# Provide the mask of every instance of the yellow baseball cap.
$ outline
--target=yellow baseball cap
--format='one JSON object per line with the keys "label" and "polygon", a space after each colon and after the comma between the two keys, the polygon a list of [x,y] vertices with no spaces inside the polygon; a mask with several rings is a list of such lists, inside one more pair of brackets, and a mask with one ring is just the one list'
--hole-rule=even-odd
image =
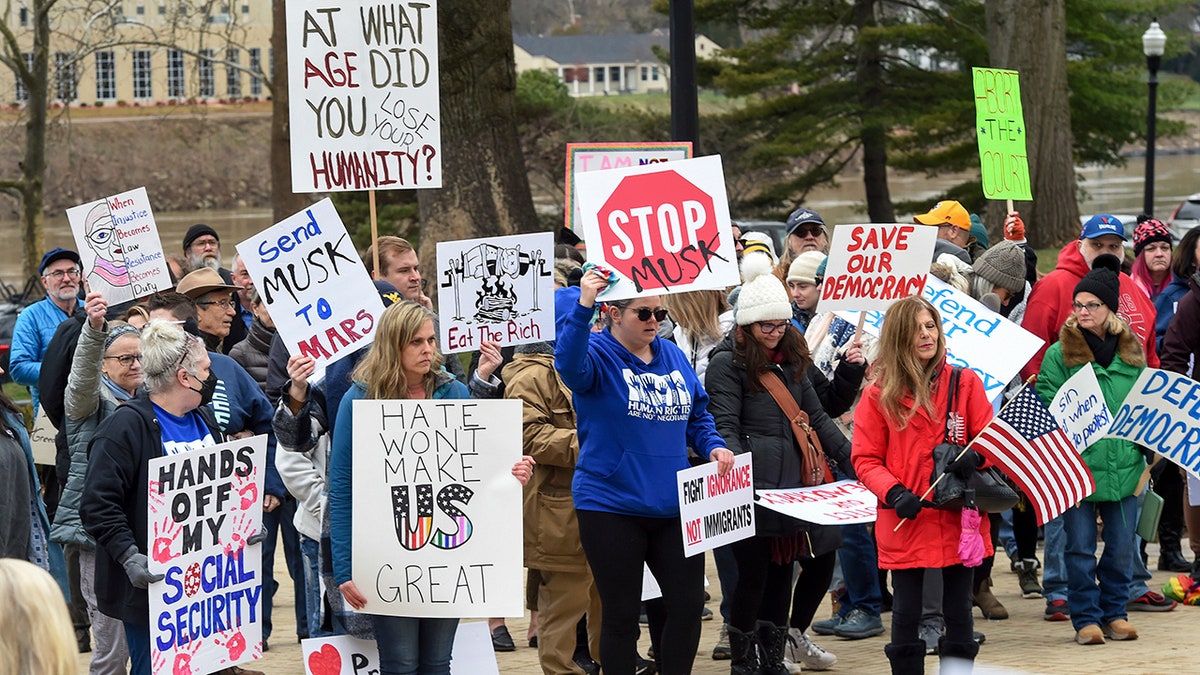
{"label": "yellow baseball cap", "polygon": [[914,222],[929,225],[937,225],[950,224],[967,231],[971,230],[971,222],[969,213],[958,201],[946,200],[937,203],[928,213],[914,216]]}

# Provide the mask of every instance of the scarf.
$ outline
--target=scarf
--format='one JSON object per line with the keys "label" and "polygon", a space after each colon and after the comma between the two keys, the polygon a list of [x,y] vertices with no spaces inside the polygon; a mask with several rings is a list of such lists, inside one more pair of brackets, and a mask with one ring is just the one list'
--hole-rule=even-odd
{"label": "scarf", "polygon": [[116,384],[106,376],[102,376],[102,381],[109,391],[118,402],[124,402],[130,400],[133,396]]}
{"label": "scarf", "polygon": [[1108,333],[1102,338],[1096,335],[1090,330],[1080,328],[1085,339],[1094,356],[1095,362],[1103,368],[1108,368],[1112,362],[1116,354],[1118,345],[1118,336],[1114,334]]}

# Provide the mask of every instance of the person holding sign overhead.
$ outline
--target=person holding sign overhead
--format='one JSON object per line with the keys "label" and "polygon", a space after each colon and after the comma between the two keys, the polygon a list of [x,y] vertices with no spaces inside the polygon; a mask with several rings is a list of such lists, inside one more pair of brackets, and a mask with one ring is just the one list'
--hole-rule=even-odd
{"label": "person holding sign overhead", "polygon": [[677,471],[688,468],[688,446],[703,458],[719,462],[722,476],[734,466],[734,456],[716,430],[711,414],[707,411],[708,397],[681,349],[656,335],[667,314],[658,295],[606,302],[604,309],[610,328],[594,334],[590,330],[597,296],[609,286],[609,274],[591,268],[581,279],[579,301],[562,323],[555,346],[556,369],[573,394],[577,415],[580,454],[571,486],[583,545],[603,606],[600,659],[604,672],[613,675],[634,674],[643,568],[647,564],[661,586],[667,614],[656,655],[665,675],[690,674],[699,643],[705,561],[702,556],[685,558],[676,484]]}

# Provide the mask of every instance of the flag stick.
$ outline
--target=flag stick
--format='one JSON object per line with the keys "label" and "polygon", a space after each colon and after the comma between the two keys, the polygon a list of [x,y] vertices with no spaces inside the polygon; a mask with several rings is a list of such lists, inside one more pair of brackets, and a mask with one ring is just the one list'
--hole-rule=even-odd
{"label": "flag stick", "polygon": [[864,326],[866,311],[860,309],[854,340],[856,342],[861,342],[861,339]]}

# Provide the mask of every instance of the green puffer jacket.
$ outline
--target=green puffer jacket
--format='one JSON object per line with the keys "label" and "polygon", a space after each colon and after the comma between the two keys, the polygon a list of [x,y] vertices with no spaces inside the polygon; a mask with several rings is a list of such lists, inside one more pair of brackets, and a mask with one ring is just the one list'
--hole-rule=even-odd
{"label": "green puffer jacket", "polygon": [[[1121,321],[1116,355],[1106,369],[1095,363],[1093,353],[1083,335],[1075,317],[1070,316],[1060,331],[1059,340],[1047,350],[1036,383],[1036,391],[1043,401],[1050,402],[1061,386],[1082,367],[1089,364],[1095,372],[1107,406],[1115,411],[1130,391],[1147,363],[1139,340],[1125,324]],[[1086,501],[1117,501],[1134,494],[1141,475],[1147,465],[1145,456],[1136,444],[1126,440],[1105,437],[1083,451],[1083,458],[1095,478],[1097,489]]]}

